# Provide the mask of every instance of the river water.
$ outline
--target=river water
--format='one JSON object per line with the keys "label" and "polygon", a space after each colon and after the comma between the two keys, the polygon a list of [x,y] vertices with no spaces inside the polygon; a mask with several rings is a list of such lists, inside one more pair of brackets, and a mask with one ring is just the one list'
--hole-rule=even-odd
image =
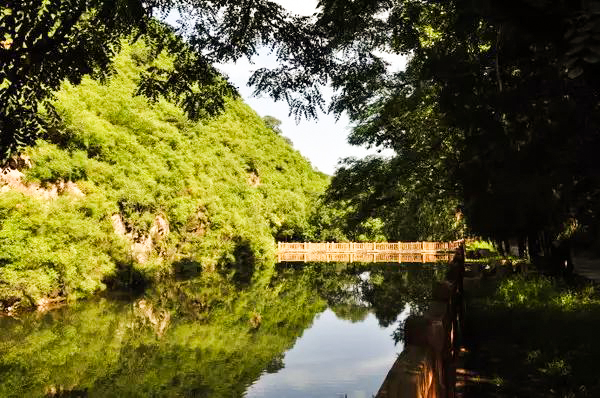
{"label": "river water", "polygon": [[236,278],[234,273],[225,274],[213,273],[167,282],[136,296],[106,296],[43,313],[24,314],[17,318],[0,318],[0,397],[76,396],[101,397],[244,397],[290,398],[325,397],[370,398],[376,393],[402,347],[402,325],[407,315],[424,311],[433,281],[443,278],[443,266],[430,264],[397,264],[283,263],[273,267],[257,267],[248,278]]}

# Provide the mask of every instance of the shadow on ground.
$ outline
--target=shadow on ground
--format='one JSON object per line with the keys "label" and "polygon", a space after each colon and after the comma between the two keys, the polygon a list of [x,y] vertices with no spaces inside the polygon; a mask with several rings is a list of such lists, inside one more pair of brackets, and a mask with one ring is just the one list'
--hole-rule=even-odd
{"label": "shadow on ground", "polygon": [[500,282],[484,282],[476,296],[470,298],[465,323],[463,362],[465,367],[457,371],[458,390],[466,397],[600,397],[600,305],[599,288],[581,280],[576,280],[566,284],[546,277],[536,276],[512,276]]}

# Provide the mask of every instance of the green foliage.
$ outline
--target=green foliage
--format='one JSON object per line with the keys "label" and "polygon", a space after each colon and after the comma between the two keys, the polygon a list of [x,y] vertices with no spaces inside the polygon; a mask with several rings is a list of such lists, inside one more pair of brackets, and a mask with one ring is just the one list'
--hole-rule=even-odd
{"label": "green foliage", "polygon": [[281,125],[282,122],[278,119],[272,116],[263,116],[263,120],[266,126],[275,132],[279,134],[282,134]]}
{"label": "green foliage", "polygon": [[[182,107],[193,118],[220,113],[234,90],[209,64],[223,62],[255,55],[261,46],[269,46],[281,63],[273,70],[260,69],[250,78],[257,92],[266,92],[277,100],[287,100],[295,117],[315,117],[323,108],[338,114],[346,112],[357,126],[350,140],[356,144],[383,145],[397,151],[381,180],[396,178],[384,194],[389,214],[395,202],[399,202],[397,214],[417,214],[416,230],[391,220],[395,235],[448,236],[461,229],[450,222],[449,210],[459,204],[473,233],[496,239],[535,237],[542,231],[555,238],[568,218],[575,217],[583,229],[598,237],[599,165],[593,160],[600,147],[596,107],[598,102],[598,2],[557,2],[522,0],[512,4],[497,0],[479,2],[399,1],[322,1],[314,18],[292,17],[276,4],[266,0],[222,1],[216,2],[204,0],[143,2],[138,0],[13,2],[0,10],[0,25],[5,31],[0,48],[0,100],[5,105],[0,112],[1,149],[3,159],[23,144],[31,144],[47,127],[37,110],[65,78],[77,83],[88,72],[106,77],[123,37],[145,33],[150,51],[136,53],[136,61],[146,63],[134,90],[156,102],[161,94]],[[406,71],[395,74],[380,55],[380,51],[411,56]],[[173,29],[157,23],[153,16],[176,11],[184,22]],[[174,53],[170,66],[154,62],[164,48]],[[330,83],[336,93],[328,107],[320,89]],[[358,219],[366,220],[363,204],[382,209],[381,204],[360,200]],[[282,237],[299,236],[296,230],[282,224]],[[96,136],[85,144],[106,149]]]}
{"label": "green foliage", "polygon": [[[247,386],[256,380],[274,357],[282,355],[311,323],[315,315],[324,309],[324,301],[312,291],[300,273],[295,273],[288,283],[266,286],[262,283],[255,283],[248,290],[236,291],[227,281],[206,277],[170,285],[163,285],[140,300],[129,302],[103,299],[80,303],[53,312],[51,317],[37,317],[33,314],[25,315],[23,324],[0,319],[2,327],[0,395],[7,397],[27,396],[32,397],[44,396],[53,385],[57,389],[88,390],[93,396],[116,396],[140,397],[157,394],[172,396],[205,394],[216,397],[242,396]],[[258,329],[252,326],[250,319],[252,313],[259,313],[262,319]],[[164,331],[150,321],[152,316],[159,320],[167,319]]]}
{"label": "green foliage", "polygon": [[539,276],[528,277],[524,276],[516,276],[502,281],[498,287],[493,300],[497,301],[498,305],[502,305],[509,308],[517,307],[522,309],[572,311],[583,310],[591,304],[600,305],[597,295],[593,286],[589,286],[578,290],[569,290],[553,279],[547,277]]}
{"label": "green foliage", "polygon": [[76,83],[86,74],[95,71],[104,74],[112,56],[118,48],[120,37],[138,29],[147,19],[141,3],[132,1],[128,2],[78,1],[27,1],[5,2],[0,8],[0,29],[3,35],[0,47],[0,102],[4,103],[0,111],[0,161],[6,160],[10,154],[22,146],[33,144],[46,123],[36,114],[41,101],[46,101],[66,77]]}
{"label": "green foliage", "polygon": [[596,286],[582,281],[575,281],[569,284],[539,275],[518,275],[501,281],[497,284],[484,282],[481,292],[471,299],[468,305],[470,315],[465,326],[466,335],[464,341],[469,352],[465,355],[465,365],[479,374],[503,381],[500,385],[485,383],[468,383],[464,391],[471,396],[527,396],[596,397],[600,392],[600,384],[598,378],[599,367],[594,359],[600,354],[597,338],[597,331],[600,326],[600,297]]}
{"label": "green foliage", "polygon": [[62,181],[86,180],[85,172],[87,168],[88,156],[87,152],[81,150],[77,150],[70,152],[63,151],[58,146],[41,141],[38,146],[32,148],[32,157],[37,158],[36,166],[27,176],[29,182],[36,182],[44,184]]}
{"label": "green foliage", "polygon": [[337,223],[342,225],[341,229],[355,240],[363,234],[376,240],[378,235],[389,240],[414,241],[419,240],[452,240],[461,237],[463,226],[462,220],[456,218],[458,205],[457,200],[443,187],[444,181],[435,182],[436,175],[424,165],[418,169],[410,169],[406,159],[399,156],[392,159],[373,157],[361,160],[347,159],[345,163],[336,173],[326,193],[326,204],[339,209],[347,209]]}
{"label": "green foliage", "polygon": [[[139,43],[133,46],[124,45],[123,50],[114,60],[115,74],[104,84],[86,77],[77,87],[65,82],[56,96],[55,109],[62,117],[63,125],[53,128],[36,146],[26,149],[34,165],[25,175],[28,182],[39,183],[50,189],[66,181],[74,181],[86,196],[80,198],[66,191],[52,201],[30,198],[14,193],[0,193],[2,203],[0,215],[0,250],[4,259],[0,262],[0,301],[9,301],[13,298],[31,297],[30,304],[51,293],[62,295],[87,294],[103,287],[102,279],[115,274],[119,280],[124,270],[125,285],[133,267],[146,278],[169,272],[171,262],[185,260],[210,270],[222,263],[240,263],[234,256],[241,241],[245,243],[258,264],[272,258],[274,250],[273,237],[306,239],[309,233],[308,218],[314,202],[327,185],[328,177],[313,170],[308,162],[276,133],[265,127],[261,118],[239,100],[228,100],[225,114],[215,119],[192,122],[179,107],[161,98],[153,106],[134,94],[142,67],[137,63],[147,47]],[[145,264],[139,263],[126,246],[149,236],[154,244]],[[171,232],[165,237],[150,236],[150,232],[158,216],[165,217]],[[111,216],[121,215],[128,238],[117,238],[113,230]],[[166,69],[169,65],[170,58],[163,54],[151,61]]]}
{"label": "green foliage", "polygon": [[[390,162],[355,162],[340,173],[338,188],[345,200],[356,194],[360,216],[370,208],[380,210],[384,200],[389,208],[413,194],[443,219],[446,212],[437,205],[437,200],[460,206],[472,234],[500,240],[514,238],[535,243],[542,232],[552,241],[561,233],[567,220],[573,217],[593,237],[600,235],[598,224],[600,185],[596,154],[600,148],[600,120],[596,111],[599,93],[598,63],[600,20],[597,15],[599,2],[557,2],[524,0],[513,3],[497,0],[478,2],[403,1],[322,1],[310,27],[314,40],[307,49],[273,70],[258,70],[251,80],[259,90],[286,100],[303,114],[326,106],[317,94],[319,83],[330,82],[336,93],[328,109],[338,114],[346,112],[357,126],[349,139],[355,144],[380,145],[396,150],[397,156]],[[408,56],[406,71],[395,73],[379,54],[383,52]],[[398,204],[399,214],[418,214],[419,210],[406,212]],[[345,188],[353,179],[358,189]],[[540,245],[548,250],[548,241]]]}
{"label": "green foliage", "polygon": [[39,299],[45,296],[69,295],[73,298],[94,292],[104,287],[102,280],[115,270],[115,264],[127,259],[124,243],[112,233],[110,223],[105,219],[89,216],[103,203],[95,203],[99,198],[92,197],[84,201],[65,195],[48,204],[38,199],[28,198],[18,193],[9,192],[0,195],[0,218],[2,225],[0,232],[0,300],[24,300],[24,306],[34,306]]}
{"label": "green foliage", "polygon": [[475,250],[484,249],[490,251],[490,253],[496,253],[497,251],[492,242],[485,240],[474,240],[470,241],[466,241],[466,250]]}
{"label": "green foliage", "polygon": [[[39,108],[45,108],[54,113],[50,102],[53,93],[65,79],[77,84],[87,73],[105,79],[114,71],[113,58],[121,48],[123,39],[138,40],[142,34],[150,49],[136,60],[146,64],[135,90],[155,102],[161,95],[182,107],[192,119],[216,115],[225,109],[226,98],[236,95],[236,91],[211,65],[215,62],[225,62],[256,54],[260,45],[279,41],[297,46],[302,45],[293,23],[304,25],[304,20],[287,15],[281,7],[269,1],[221,1],[194,0],[190,1],[169,0],[148,2],[139,0],[26,0],[5,2],[0,8],[0,97],[0,161],[4,162],[11,154],[27,145],[32,145],[39,136],[48,130],[48,121],[39,117]],[[164,50],[172,53],[172,68],[162,67],[149,62]],[[156,20],[173,13],[185,22],[184,26],[170,27]]]}

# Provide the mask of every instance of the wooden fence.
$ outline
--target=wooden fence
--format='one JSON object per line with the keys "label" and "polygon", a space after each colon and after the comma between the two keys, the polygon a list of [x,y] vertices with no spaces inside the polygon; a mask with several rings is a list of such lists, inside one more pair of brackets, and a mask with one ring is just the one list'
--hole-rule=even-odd
{"label": "wooden fence", "polygon": [[452,258],[452,254],[448,253],[427,252],[423,253],[417,252],[410,253],[394,252],[376,252],[359,251],[355,252],[344,253],[326,252],[282,252],[278,253],[278,262],[365,262],[388,263],[398,262],[399,263],[431,263],[435,262],[448,261]]}
{"label": "wooden fence", "polygon": [[367,252],[451,252],[460,247],[460,241],[454,242],[343,242],[339,243],[335,242],[298,242],[292,243],[282,242],[278,242],[278,253],[306,253],[319,252],[342,253]]}
{"label": "wooden fence", "polygon": [[432,298],[429,308],[422,316],[410,316],[406,321],[404,327],[405,345],[404,349],[395,362],[383,383],[376,398],[453,398],[455,394],[455,383],[456,377],[455,362],[459,350],[458,339],[462,330],[463,310],[463,279],[465,270],[464,265],[464,248],[461,244],[451,262],[444,281],[435,283],[433,287]]}

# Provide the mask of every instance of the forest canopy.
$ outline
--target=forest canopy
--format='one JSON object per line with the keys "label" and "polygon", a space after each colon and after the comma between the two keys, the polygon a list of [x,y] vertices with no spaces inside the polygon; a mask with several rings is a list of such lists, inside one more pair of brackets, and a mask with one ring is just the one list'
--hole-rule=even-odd
{"label": "forest canopy", "polygon": [[[599,149],[598,118],[598,66],[600,62],[600,1],[575,2],[542,0],[485,1],[359,0],[321,0],[313,17],[292,16],[274,2],[263,0],[155,0],[105,0],[31,1],[8,2],[0,12],[0,26],[5,33],[0,50],[1,147],[4,158],[42,134],[52,117],[40,117],[40,105],[44,105],[64,78],[76,82],[85,74],[110,75],[111,57],[119,50],[121,38],[145,35],[155,48],[166,48],[176,54],[173,76],[154,66],[146,69],[137,91],[155,101],[160,94],[177,100],[193,118],[214,115],[223,109],[223,98],[236,92],[211,66],[214,61],[225,62],[255,55],[264,46],[274,51],[280,64],[276,69],[258,69],[249,81],[257,91],[287,102],[296,117],[316,117],[320,110],[348,114],[357,127],[350,138],[351,143],[391,147],[398,155],[385,166],[396,181],[390,185],[388,177],[376,178],[386,189],[369,189],[358,200],[351,185],[337,183],[380,166],[369,161],[348,163],[332,185],[330,197],[372,207],[364,216],[390,214],[401,195],[405,203],[396,205],[399,212],[412,208],[425,215],[428,207],[406,201],[446,203],[445,215],[461,209],[473,233],[499,239],[517,238],[546,246],[557,236],[564,237],[565,225],[577,225],[592,236],[598,236],[599,166],[595,155]],[[406,54],[410,59],[405,71],[393,73],[381,53]],[[173,27],[157,22],[173,12],[181,21]],[[328,84],[335,94],[328,104],[321,91]],[[419,192],[410,199],[403,192]]]}
{"label": "forest canopy", "polygon": [[[417,233],[424,237],[436,218],[445,217],[451,212],[464,213],[472,233],[500,240],[512,238],[530,242],[532,253],[549,250],[551,241],[558,238],[567,239],[576,229],[598,239],[599,164],[595,155],[600,148],[598,125],[598,75],[600,27],[600,2],[507,1],[321,1],[313,26],[326,50],[318,61],[290,69],[287,64],[275,71],[260,70],[252,79],[259,89],[281,97],[281,87],[294,87],[304,104],[319,103],[307,95],[308,82],[329,81],[337,91],[328,109],[336,113],[346,112],[356,126],[350,138],[351,143],[392,148],[398,157],[387,161],[376,159],[347,162],[334,178],[329,195],[333,200],[354,202],[363,218],[388,213],[387,220],[393,220],[392,214],[427,214],[427,208],[440,203],[446,204],[446,210],[438,208]],[[406,54],[409,60],[406,70],[391,74],[380,52]]]}

